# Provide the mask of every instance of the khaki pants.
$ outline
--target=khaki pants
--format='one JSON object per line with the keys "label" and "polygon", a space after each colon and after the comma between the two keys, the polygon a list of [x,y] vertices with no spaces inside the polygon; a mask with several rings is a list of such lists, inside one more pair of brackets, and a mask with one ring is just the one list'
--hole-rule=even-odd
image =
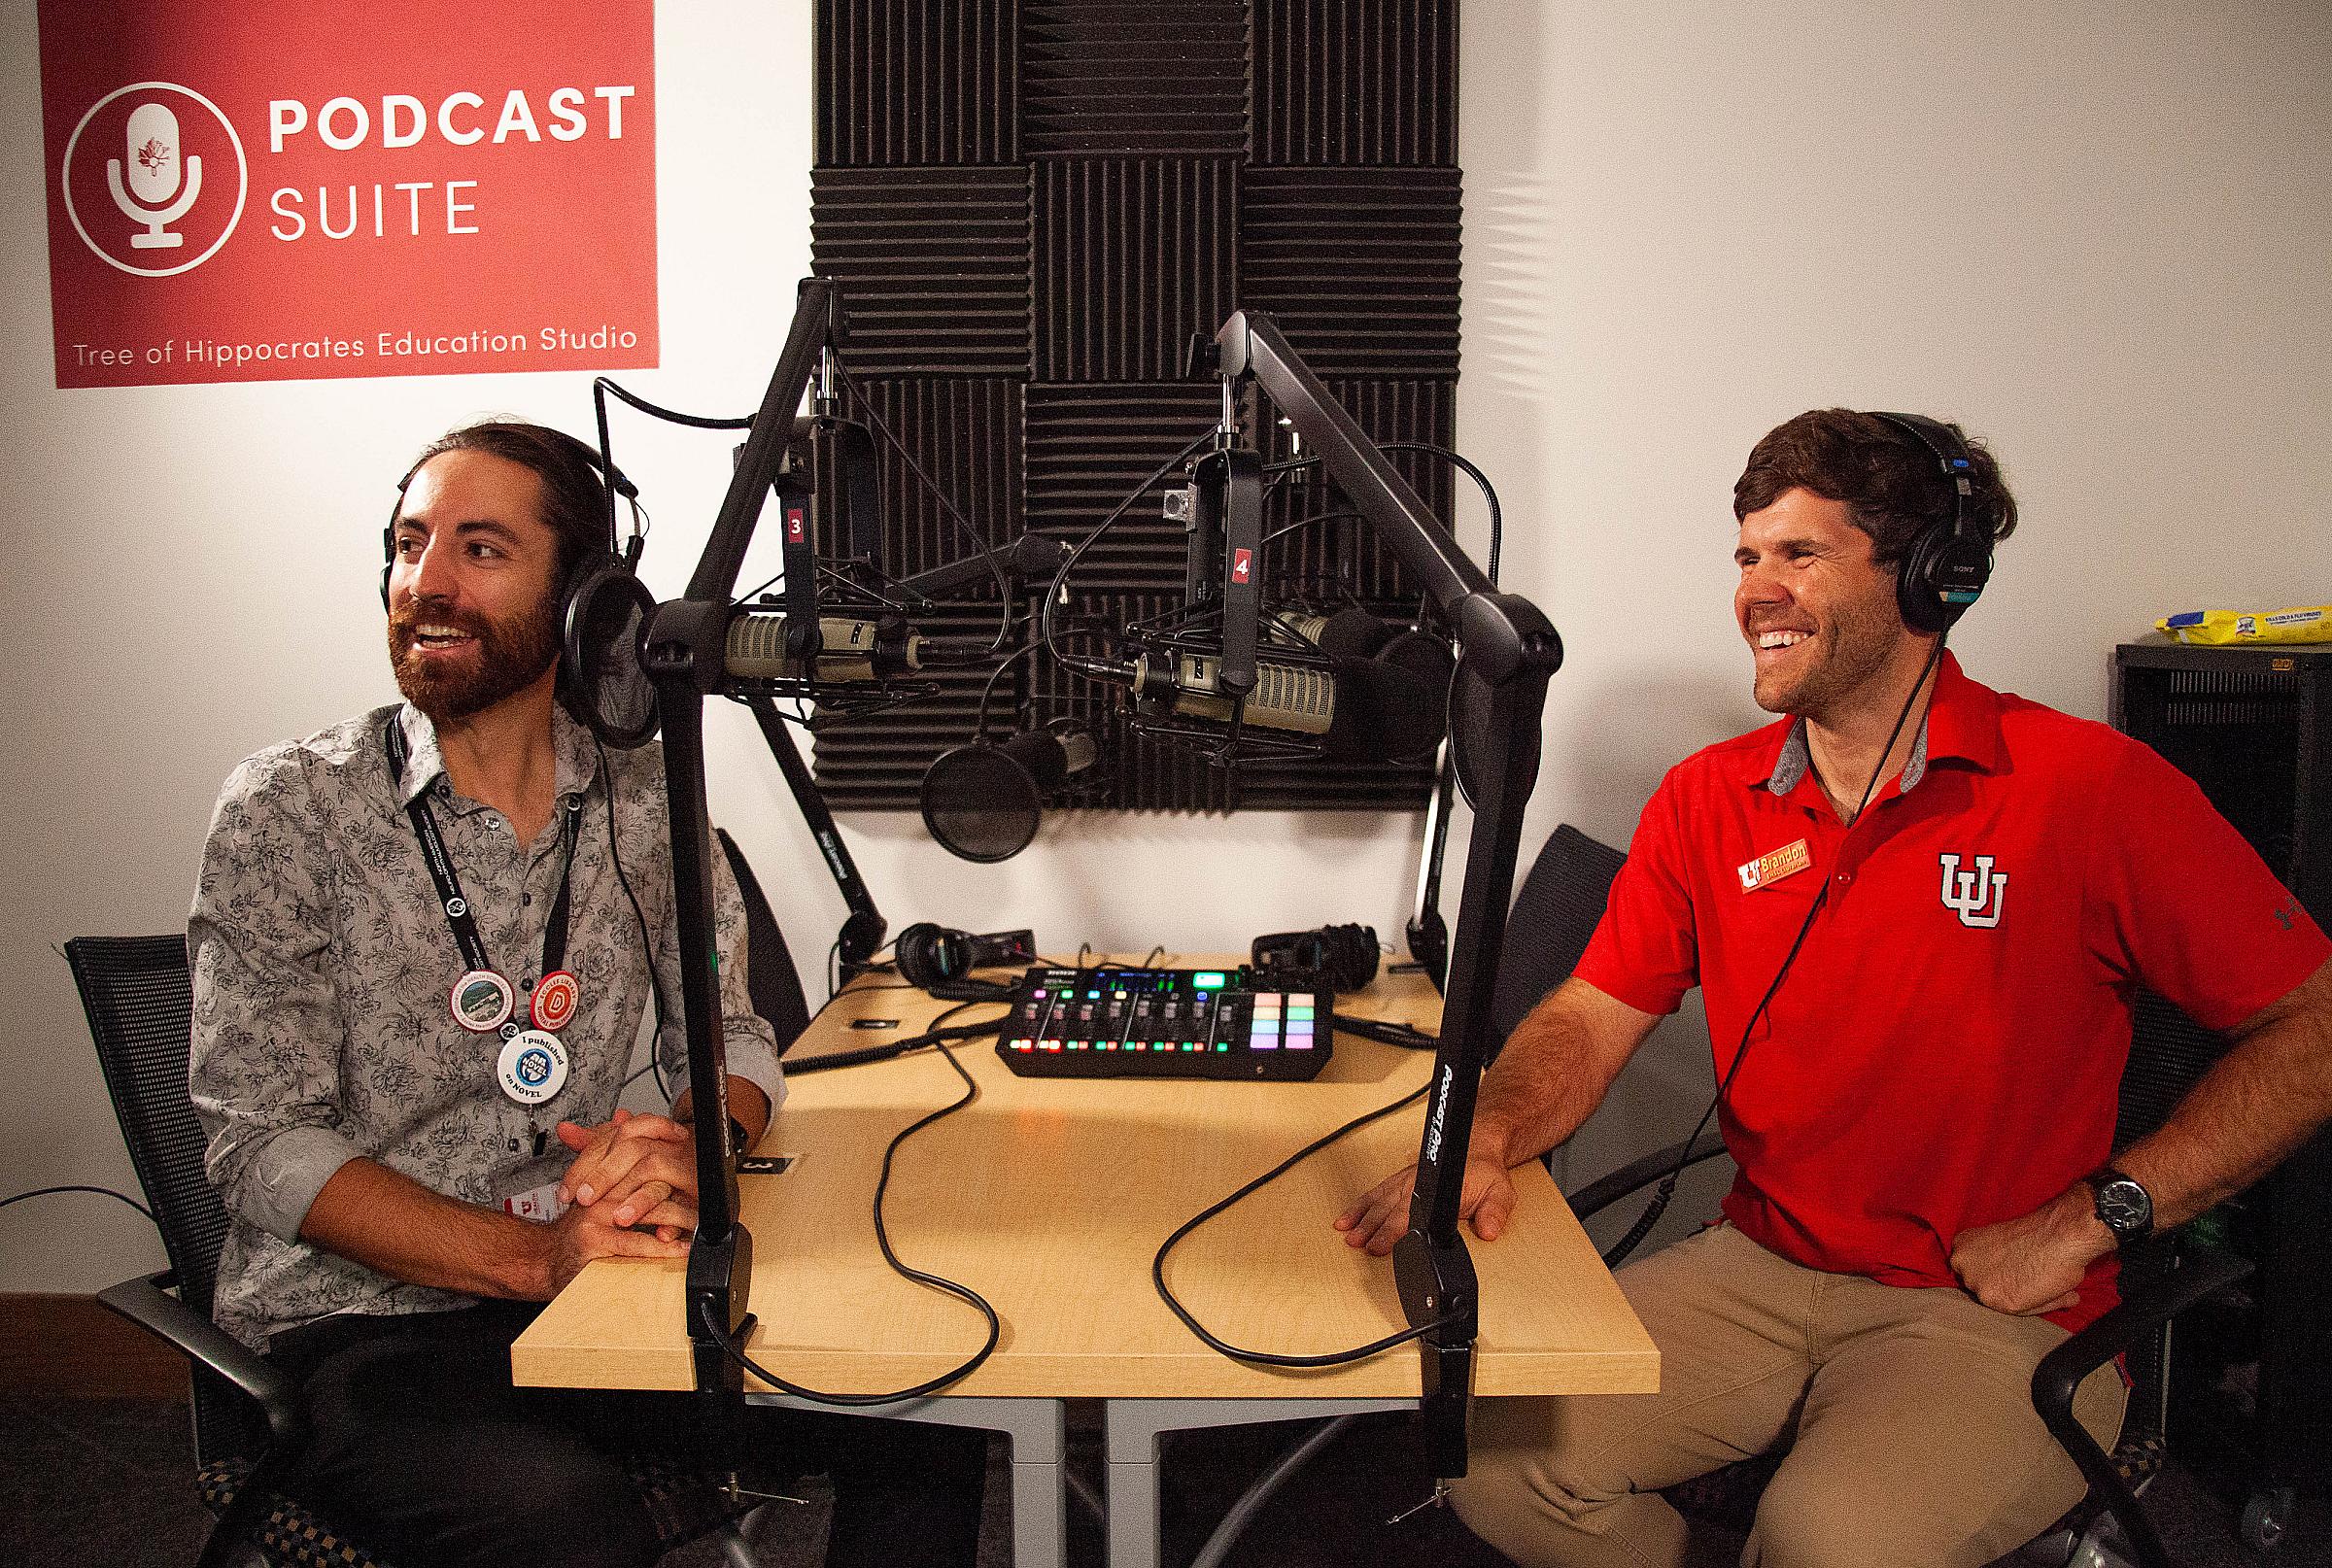
{"label": "khaki pants", "polygon": [[[1790,1452],[1762,1498],[1742,1561],[1751,1568],[1815,1568],[1819,1565],[1981,1565],[2024,1544],[2083,1496],[2084,1482],[2032,1411],[2029,1382],[2038,1361],[2067,1335],[2045,1319],[1995,1313],[1957,1290],[1903,1288],[1799,1268],[1722,1225],[1622,1270],[1616,1278],[1663,1354],[1659,1394],[1485,1400],[1476,1405],[1469,1472],[1451,1498],[1460,1518],[1483,1539],[1526,1568],[1671,1568],[1684,1562],[1686,1523],[1657,1490],[1789,1442]],[[2075,1415],[2109,1449],[2118,1430],[2126,1391],[2109,1362],[2076,1390]]]}

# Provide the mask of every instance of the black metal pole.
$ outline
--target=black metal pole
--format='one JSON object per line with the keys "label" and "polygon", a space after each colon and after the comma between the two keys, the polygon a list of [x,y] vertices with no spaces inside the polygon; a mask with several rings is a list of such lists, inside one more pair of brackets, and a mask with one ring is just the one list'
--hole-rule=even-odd
{"label": "black metal pole", "polygon": [[1449,933],[1440,908],[1441,885],[1453,800],[1454,758],[1450,741],[1446,736],[1436,752],[1435,773],[1423,826],[1423,844],[1415,910],[1406,927],[1405,937],[1411,959],[1439,991],[1445,986],[1449,960]]}
{"label": "black metal pole", "polygon": [[739,1333],[749,1312],[751,1235],[737,1219],[737,1195],[728,1105],[703,730],[702,700],[726,680],[725,636],[736,579],[764,504],[784,461],[818,351],[834,339],[840,309],[839,291],[829,281],[805,279],[786,341],[685,597],[657,606],[642,640],[642,666],[656,687],[661,717],[685,1037],[688,1050],[699,1217],[687,1266],[686,1321],[698,1390],[731,1397],[742,1389],[741,1372],[722,1348],[718,1333]]}
{"label": "black metal pole", "polygon": [[707,1321],[733,1333],[743,1321],[750,1290],[751,1235],[737,1219],[737,1189],[728,1109],[725,1041],[719,994],[718,958],[702,731],[702,700],[689,649],[683,642],[652,643],[648,657],[661,706],[673,891],[698,1184],[698,1223],[689,1253],[685,1294],[696,1386],[705,1392],[741,1389],[741,1374],[722,1349]]}
{"label": "black metal pole", "polygon": [[1483,733],[1453,733],[1448,743],[1472,759],[1467,773],[1479,783],[1456,937],[1444,987],[1444,1008],[1411,1209],[1411,1229],[1394,1247],[1395,1277],[1407,1320],[1416,1327],[1433,1326],[1423,1336],[1424,1414],[1429,1452],[1438,1476],[1463,1475],[1472,1346],[1479,1325],[1474,1275],[1458,1221],[1480,1073],[1491,1052],[1490,1006],[1501,948],[1524,814],[1536,775],[1546,680],[1561,663],[1561,642],[1543,614],[1526,598],[1497,592],[1385,455],[1330,394],[1266,316],[1240,311],[1216,334],[1217,369],[1226,378],[1250,376],[1320,459],[1353,506],[1377,529],[1449,623],[1461,648],[1458,678],[1487,687],[1486,702],[1453,704],[1458,712],[1486,711]]}
{"label": "black metal pole", "polygon": [[800,810],[849,910],[839,935],[840,956],[846,965],[866,965],[882,943],[887,927],[836,825],[833,814],[773,702],[766,696],[754,695],[743,699],[755,717]]}

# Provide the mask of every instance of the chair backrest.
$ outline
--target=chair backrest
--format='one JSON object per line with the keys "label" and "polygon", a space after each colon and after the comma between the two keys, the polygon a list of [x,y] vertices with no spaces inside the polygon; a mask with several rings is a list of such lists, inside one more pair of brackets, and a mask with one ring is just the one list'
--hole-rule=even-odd
{"label": "chair backrest", "polygon": [[771,1025],[775,1035],[779,1053],[782,1057],[808,1025],[809,1014],[800,975],[770,904],[741,851],[725,830],[714,830],[737,881],[747,918],[747,985],[757,1012]]}
{"label": "chair backrest", "polygon": [[[229,1223],[225,1209],[204,1170],[205,1136],[191,1108],[189,1086],[191,1011],[190,972],[185,937],[77,937],[64,944],[113,1104],[138,1179],[154,1213],[183,1302],[207,1316],[211,1311],[220,1257]],[[196,1450],[205,1460],[225,1453],[253,1452],[254,1412],[249,1402],[223,1380],[196,1367],[193,1380]]]}
{"label": "chair backrest", "polygon": [[191,988],[185,937],[76,937],[65,946],[105,1078],[134,1169],[154,1215],[184,1301],[207,1314],[228,1220],[220,1197],[204,1174],[205,1137],[192,1109],[189,1091]]}
{"label": "chair backrest", "polygon": [[2113,1148],[2117,1152],[2159,1129],[2190,1088],[2225,1054],[2229,1042],[2221,1036],[2202,1027],[2158,994],[2141,989],[2133,1001],[2133,1040],[2121,1082]]}
{"label": "chair backrest", "polygon": [[1509,917],[1490,1010],[1494,1040],[1502,1043],[1525,1015],[1573,971],[1603,913],[1611,884],[1626,856],[1565,823],[1552,833],[1517,895]]}

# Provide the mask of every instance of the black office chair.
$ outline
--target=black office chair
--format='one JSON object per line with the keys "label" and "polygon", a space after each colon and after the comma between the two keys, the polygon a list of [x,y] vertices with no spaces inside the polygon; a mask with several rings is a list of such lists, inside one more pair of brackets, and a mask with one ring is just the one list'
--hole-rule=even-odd
{"label": "black office chair", "polygon": [[[256,1547],[265,1563],[302,1568],[355,1568],[383,1563],[285,1488],[292,1462],[307,1436],[295,1390],[278,1369],[217,1327],[209,1317],[220,1253],[228,1228],[227,1214],[202,1168],[206,1142],[188,1095],[191,988],[185,938],[172,937],[75,938],[65,946],[132,1163],[162,1235],[171,1268],[101,1290],[99,1302],[172,1345],[189,1358],[198,1494],[218,1519],[200,1559],[201,1568],[214,1568],[241,1546]],[[684,1466],[645,1455],[626,1461],[668,1548],[720,1528],[729,1531],[724,1545],[734,1562],[748,1566],[754,1559],[731,1521],[739,1511],[709,1477]]]}
{"label": "black office chair", "polygon": [[734,873],[746,913],[747,986],[757,1013],[772,1026],[781,1058],[808,1026],[810,1015],[799,972],[770,903],[743,854],[726,830],[715,829],[716,836]]}
{"label": "black office chair", "polygon": [[[2172,1236],[2132,1250],[2123,1261],[2121,1304],[2043,1358],[2033,1379],[2035,1409],[2089,1483],[2090,1497],[2023,1551],[2027,1560],[2092,1568],[2129,1559],[2142,1568],[2169,1568],[2169,1559],[2135,1495],[2163,1468],[2165,1449],[2159,1390],[2165,1383],[2169,1323],[2181,1312],[2251,1272],[2246,1260]],[[1518,895],[1492,1008],[1502,1032],[1570,973],[1595,927],[1624,856],[1566,826],[1557,828]],[[2140,1006],[2131,1057],[2122,1081],[2114,1147],[2120,1149],[2154,1130],[2225,1047],[2156,997]],[[1781,1460],[1774,1454],[1737,1464],[1666,1491],[1680,1508],[1745,1528],[1753,1516],[1756,1498]],[[1713,1128],[1687,1150],[1682,1143],[1656,1150],[1567,1196],[1582,1221],[1674,1170],[1726,1152]],[[2072,1416],[2073,1395],[2082,1377],[2125,1353],[2135,1383],[2115,1451],[2108,1456]],[[1628,1253],[1617,1248],[1605,1261],[1616,1268]]]}

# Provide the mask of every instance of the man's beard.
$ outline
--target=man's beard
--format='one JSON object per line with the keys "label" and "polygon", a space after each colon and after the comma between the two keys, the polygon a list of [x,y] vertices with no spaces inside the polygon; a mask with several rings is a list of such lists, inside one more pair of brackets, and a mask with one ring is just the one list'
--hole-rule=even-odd
{"label": "man's beard", "polygon": [[1825,720],[1833,716],[1837,704],[1860,690],[1887,665],[1902,635],[1901,627],[1873,605],[1834,607],[1829,634],[1816,634],[1814,652],[1819,661],[1787,687],[1777,681],[1762,688],[1753,681],[1753,699],[1768,712]]}
{"label": "man's beard", "polygon": [[[554,596],[546,596],[533,609],[497,621],[477,613],[458,611],[408,596],[391,609],[389,641],[395,679],[403,696],[435,724],[469,718],[532,685],[553,665],[561,649]],[[453,628],[475,638],[468,658],[457,662],[425,658],[416,651],[417,627],[424,622]]]}

